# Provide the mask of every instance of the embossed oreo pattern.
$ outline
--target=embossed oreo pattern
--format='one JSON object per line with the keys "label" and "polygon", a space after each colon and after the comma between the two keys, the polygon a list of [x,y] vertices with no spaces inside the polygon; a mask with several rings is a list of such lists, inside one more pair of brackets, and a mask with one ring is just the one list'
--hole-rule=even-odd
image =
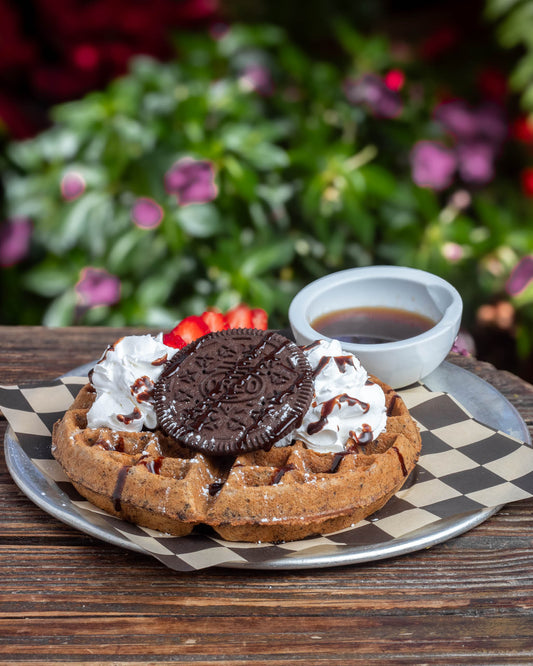
{"label": "embossed oreo pattern", "polygon": [[269,450],[272,445],[299,425],[310,404],[313,394],[312,372],[306,357],[298,346],[280,334],[252,329],[232,329],[207,335],[193,342],[177,354],[167,365],[154,389],[155,407],[160,427],[167,434],[186,446],[213,455],[237,454],[260,449]]}

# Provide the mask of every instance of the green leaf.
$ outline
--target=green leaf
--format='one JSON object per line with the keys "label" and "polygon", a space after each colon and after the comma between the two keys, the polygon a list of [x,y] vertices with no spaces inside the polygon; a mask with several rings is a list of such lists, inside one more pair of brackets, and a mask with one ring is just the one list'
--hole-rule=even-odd
{"label": "green leaf", "polygon": [[72,285],[72,272],[67,269],[51,265],[40,265],[29,270],[24,277],[24,284],[29,290],[46,297],[55,297],[62,293]]}
{"label": "green leaf", "polygon": [[175,216],[181,228],[190,236],[196,238],[209,238],[223,229],[222,222],[218,211],[216,207],[209,203],[205,204],[193,204],[183,207],[176,211]]}
{"label": "green leaf", "polygon": [[44,326],[54,327],[67,326],[73,324],[75,319],[76,299],[76,295],[73,290],[69,289],[60,296],[54,299],[49,306],[44,314],[43,321]]}
{"label": "green leaf", "polygon": [[294,246],[291,240],[286,239],[279,241],[266,243],[255,248],[246,255],[240,268],[241,275],[247,278],[255,277],[290,263],[294,254]]}
{"label": "green leaf", "polygon": [[245,199],[249,201],[253,201],[257,199],[257,193],[258,177],[254,171],[248,165],[229,154],[224,161],[224,165],[229,175],[231,183],[235,189],[236,193],[240,195]]}
{"label": "green leaf", "polygon": [[57,241],[57,251],[63,251],[72,247],[77,244],[81,237],[85,235],[89,237],[103,232],[105,225],[112,220],[112,207],[111,200],[105,192],[95,192],[89,192],[70,204],[62,224],[60,237]]}

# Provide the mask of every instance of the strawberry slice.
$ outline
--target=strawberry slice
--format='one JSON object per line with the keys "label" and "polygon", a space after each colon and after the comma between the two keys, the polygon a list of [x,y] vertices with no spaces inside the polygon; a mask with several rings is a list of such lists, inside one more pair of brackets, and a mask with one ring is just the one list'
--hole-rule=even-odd
{"label": "strawberry slice", "polygon": [[229,328],[228,322],[227,322],[225,317],[222,313],[215,311],[205,311],[201,316],[201,318],[208,327],[211,332],[219,331],[224,330]]}
{"label": "strawberry slice", "polygon": [[229,328],[252,328],[253,326],[251,309],[245,304],[241,304],[230,310],[226,314],[226,318]]}
{"label": "strawberry slice", "polygon": [[256,329],[266,330],[268,326],[268,316],[265,310],[260,308],[255,308],[251,310],[252,322],[252,327]]}
{"label": "strawberry slice", "polygon": [[173,329],[172,331],[163,335],[163,343],[168,346],[174,348],[180,349],[186,346],[185,340]]}
{"label": "strawberry slice", "polygon": [[174,328],[172,332],[178,335],[188,344],[194,340],[210,332],[210,330],[201,317],[192,315],[185,318]]}

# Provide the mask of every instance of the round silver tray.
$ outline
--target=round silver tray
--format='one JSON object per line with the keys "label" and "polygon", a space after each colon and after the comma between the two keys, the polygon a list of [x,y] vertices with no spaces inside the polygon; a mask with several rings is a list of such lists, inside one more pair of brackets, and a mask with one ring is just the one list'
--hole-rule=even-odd
{"label": "round silver tray", "polygon": [[[433,546],[465,532],[480,524],[496,513],[502,507],[494,507],[455,516],[432,523],[406,536],[367,546],[322,546],[315,548],[316,552],[290,553],[281,558],[266,558],[261,561],[229,563],[222,566],[233,568],[258,569],[295,569],[329,567],[374,561],[413,552]],[[79,514],[66,494],[54,483],[46,478],[22,450],[12,430],[8,428],[5,437],[5,455],[9,471],[16,484],[28,498],[45,511],[66,524],[99,539],[129,550],[146,553],[143,549],[128,540],[108,531],[105,526],[93,524]],[[527,427],[516,409],[492,386],[472,373],[450,363],[445,362],[423,381],[431,390],[447,392],[457,399],[477,420],[489,426],[500,430],[531,445],[531,440]],[[72,370],[69,375],[84,376],[94,364],[90,363]]]}

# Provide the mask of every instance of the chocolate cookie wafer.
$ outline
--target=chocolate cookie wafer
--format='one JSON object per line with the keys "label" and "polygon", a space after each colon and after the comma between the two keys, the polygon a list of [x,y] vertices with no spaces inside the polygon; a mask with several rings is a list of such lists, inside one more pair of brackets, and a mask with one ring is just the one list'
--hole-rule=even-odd
{"label": "chocolate cookie wafer", "polygon": [[312,372],[306,357],[298,346],[280,334],[252,329],[230,329],[201,337],[179,352],[167,365],[155,386],[153,394],[158,422],[162,430],[181,444],[209,455],[236,455],[259,449],[269,450],[276,442],[300,425],[313,397]]}

